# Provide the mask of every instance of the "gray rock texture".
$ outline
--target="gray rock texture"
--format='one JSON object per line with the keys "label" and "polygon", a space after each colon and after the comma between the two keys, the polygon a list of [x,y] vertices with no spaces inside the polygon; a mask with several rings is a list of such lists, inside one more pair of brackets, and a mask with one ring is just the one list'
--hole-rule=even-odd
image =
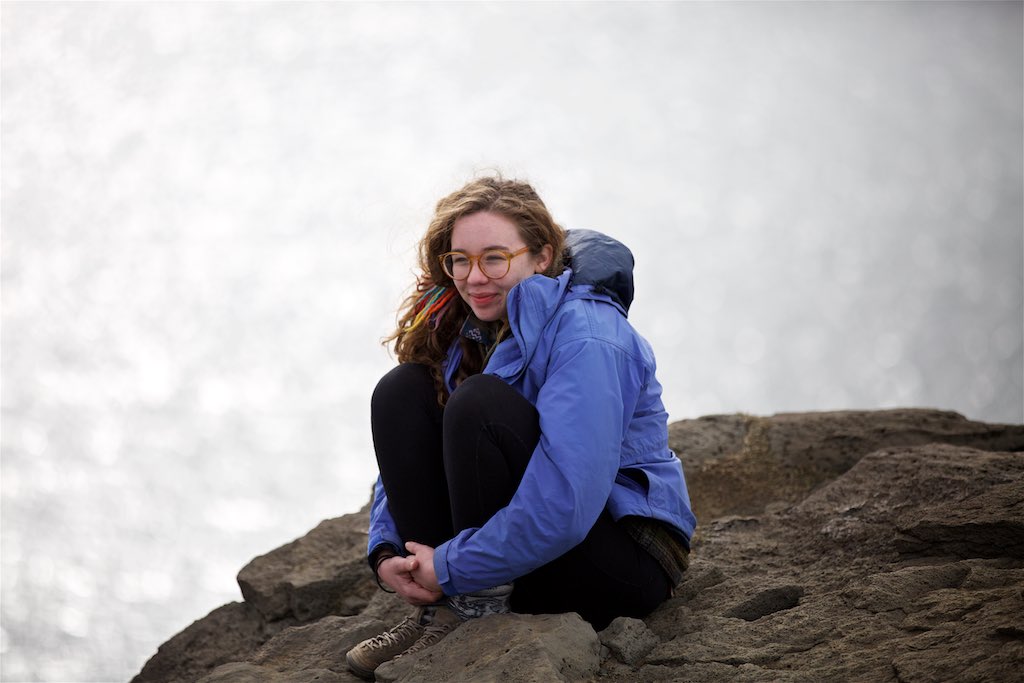
{"label": "gray rock texture", "polygon": [[591,680],[598,674],[600,663],[600,642],[592,627],[574,613],[545,615],[493,615],[468,621],[438,644],[418,654],[382,665],[377,671],[377,680],[387,683],[399,681],[527,681],[541,683],[552,681]]}
{"label": "gray rock texture", "polygon": [[[672,598],[643,620],[619,618],[599,634],[576,615],[500,615],[467,622],[438,645],[378,669],[378,679],[389,681],[937,681],[1018,681],[1024,661],[1024,426],[982,424],[945,411],[913,410],[788,414],[764,417],[725,414],[671,424],[670,441],[686,467],[691,496],[701,524],[694,540],[691,567]],[[407,607],[377,589],[364,560],[368,508],[358,513],[324,522],[303,538],[255,559],[238,574],[244,601],[218,608],[161,646],[133,682],[271,683],[357,681],[345,667],[344,654],[352,645],[400,620]]]}
{"label": "gray rock texture", "polygon": [[997,425],[970,421],[953,412],[923,409],[897,409],[881,411],[852,411],[778,414],[770,417],[739,415],[717,415],[675,422],[669,426],[670,445],[684,462],[692,503],[699,520],[704,521],[725,515],[758,514],[770,504],[799,502],[810,490],[843,474],[865,455],[880,448],[942,443],[986,450],[1014,451],[1020,449],[1020,426]]}
{"label": "gray rock texture", "polygon": [[376,591],[376,586],[366,584],[367,563],[365,557],[368,508],[360,513],[322,522],[305,536],[255,559],[239,572],[238,581],[244,599],[270,621],[291,617],[304,622],[332,614],[347,615],[359,614]]}
{"label": "gray rock texture", "polygon": [[614,620],[599,635],[601,642],[618,661],[628,665],[634,665],[641,661],[660,641],[657,635],[652,632],[642,620],[628,617],[620,617]]}

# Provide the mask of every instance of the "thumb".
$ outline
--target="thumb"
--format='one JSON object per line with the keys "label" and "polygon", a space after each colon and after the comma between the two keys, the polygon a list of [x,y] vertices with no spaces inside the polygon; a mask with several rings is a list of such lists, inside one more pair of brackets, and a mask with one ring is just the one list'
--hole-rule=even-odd
{"label": "thumb", "polygon": [[410,541],[405,543],[405,547],[410,553],[415,554],[426,547],[416,542]]}

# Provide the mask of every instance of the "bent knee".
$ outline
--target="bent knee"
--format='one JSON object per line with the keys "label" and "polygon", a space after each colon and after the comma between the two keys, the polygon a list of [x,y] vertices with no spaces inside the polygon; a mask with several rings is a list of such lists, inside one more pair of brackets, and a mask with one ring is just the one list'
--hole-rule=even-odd
{"label": "bent knee", "polygon": [[388,371],[378,382],[372,394],[371,401],[371,408],[388,407],[408,401],[412,397],[421,397],[428,392],[432,396],[436,396],[433,379],[428,366],[417,363],[402,363]]}
{"label": "bent knee", "polygon": [[446,412],[460,413],[466,411],[474,411],[499,399],[504,394],[508,392],[516,393],[502,380],[492,375],[476,374],[465,379],[452,393],[446,405]]}

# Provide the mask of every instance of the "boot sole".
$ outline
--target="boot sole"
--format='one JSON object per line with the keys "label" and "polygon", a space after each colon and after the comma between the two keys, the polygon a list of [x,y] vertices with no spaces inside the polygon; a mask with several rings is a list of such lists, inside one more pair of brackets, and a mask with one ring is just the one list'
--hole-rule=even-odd
{"label": "boot sole", "polygon": [[346,661],[351,672],[358,677],[364,680],[371,681],[375,680],[374,669],[368,669],[360,665],[356,662],[353,659],[349,654],[346,654]]}

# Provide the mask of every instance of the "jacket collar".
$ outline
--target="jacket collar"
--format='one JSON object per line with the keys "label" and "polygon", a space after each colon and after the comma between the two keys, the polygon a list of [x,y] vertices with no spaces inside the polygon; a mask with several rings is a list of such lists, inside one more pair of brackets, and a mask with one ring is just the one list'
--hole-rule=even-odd
{"label": "jacket collar", "polygon": [[461,336],[478,343],[486,347],[490,347],[495,342],[495,336],[491,328],[470,313],[466,319],[460,331]]}
{"label": "jacket collar", "polygon": [[545,329],[563,302],[575,299],[589,299],[603,302],[613,306],[625,317],[626,312],[620,303],[604,292],[599,292],[590,284],[574,285],[572,269],[566,269],[556,279],[537,274],[522,281],[509,291],[507,303],[511,337],[498,345],[486,368],[487,372],[512,382],[525,370],[542,342]]}

